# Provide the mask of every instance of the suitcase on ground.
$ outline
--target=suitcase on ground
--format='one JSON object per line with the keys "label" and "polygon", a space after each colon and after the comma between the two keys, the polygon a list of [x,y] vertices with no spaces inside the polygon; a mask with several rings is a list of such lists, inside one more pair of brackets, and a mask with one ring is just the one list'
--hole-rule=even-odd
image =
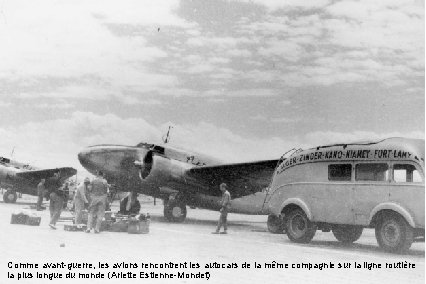
{"label": "suitcase on ground", "polygon": [[109,231],[112,221],[103,220],[101,224],[100,231]]}
{"label": "suitcase on ground", "polygon": [[28,216],[26,223],[26,225],[35,226],[39,226],[41,221],[41,217],[33,216]]}
{"label": "suitcase on ground", "polygon": [[82,231],[86,230],[87,226],[84,224],[68,224],[64,225],[64,230],[67,231]]}
{"label": "suitcase on ground", "polygon": [[128,230],[128,221],[126,220],[119,220],[119,221],[112,223],[109,229],[110,232],[127,232]]}
{"label": "suitcase on ground", "polygon": [[24,225],[27,224],[27,221],[29,217],[28,215],[21,213],[17,213],[19,214],[12,214],[11,220],[11,224],[20,224]]}
{"label": "suitcase on ground", "polygon": [[82,223],[87,224],[88,220],[88,212],[87,210],[83,210],[82,213]]}
{"label": "suitcase on ground", "polygon": [[149,228],[150,220],[145,220],[141,221],[137,220],[129,220],[128,229],[128,233],[131,234],[145,234],[149,233]]}
{"label": "suitcase on ground", "polygon": [[112,211],[105,211],[104,217],[106,221],[111,221],[112,213]]}

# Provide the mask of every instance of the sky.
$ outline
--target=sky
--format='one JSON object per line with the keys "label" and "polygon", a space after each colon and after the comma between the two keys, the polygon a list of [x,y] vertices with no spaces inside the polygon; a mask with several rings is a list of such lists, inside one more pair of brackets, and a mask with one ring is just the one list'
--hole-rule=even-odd
{"label": "sky", "polygon": [[43,167],[72,166],[81,170],[76,154],[86,146],[97,144],[114,144],[135,145],[141,142],[160,143],[169,126],[173,126],[169,144],[211,155],[227,162],[237,162],[278,158],[289,149],[310,147],[324,144],[400,136],[425,139],[425,28],[423,0],[264,0],[239,1],[227,0],[160,1],[122,0],[118,1],[0,0],[0,155]]}

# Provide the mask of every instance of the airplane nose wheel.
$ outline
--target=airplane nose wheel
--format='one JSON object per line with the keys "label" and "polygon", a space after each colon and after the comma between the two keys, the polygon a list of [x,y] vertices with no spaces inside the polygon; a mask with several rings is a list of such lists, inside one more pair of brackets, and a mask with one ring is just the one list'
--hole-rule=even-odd
{"label": "airplane nose wheel", "polygon": [[186,208],[186,204],[181,201],[174,199],[169,199],[169,200],[164,207],[164,215],[167,220],[171,222],[174,222],[179,223],[184,221],[186,217],[187,212]]}
{"label": "airplane nose wheel", "polygon": [[4,193],[3,198],[4,202],[7,203],[15,203],[17,199],[17,195],[16,191],[10,189],[5,192],[7,193]]}

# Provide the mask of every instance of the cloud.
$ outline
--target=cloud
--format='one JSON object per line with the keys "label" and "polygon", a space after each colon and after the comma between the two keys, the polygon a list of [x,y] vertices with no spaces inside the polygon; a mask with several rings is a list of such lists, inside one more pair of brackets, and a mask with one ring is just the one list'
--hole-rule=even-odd
{"label": "cloud", "polygon": [[425,133],[420,131],[404,132],[394,132],[380,133],[368,131],[339,132],[327,131],[316,131],[305,134],[305,143],[311,145],[312,147],[321,145],[325,145],[335,143],[344,143],[360,141],[376,141],[382,139],[393,137],[402,137],[409,138],[424,139]]}
{"label": "cloud", "polygon": [[[15,159],[33,163],[42,167],[71,166],[81,169],[77,159],[77,153],[86,146],[98,144],[112,144],[135,145],[142,141],[153,143],[159,143],[169,123],[162,125],[154,125],[141,118],[130,118],[124,119],[111,114],[99,115],[88,112],[74,112],[69,118],[50,120],[43,122],[30,122],[15,128],[0,128],[1,139],[0,144],[1,149],[15,149]],[[232,133],[229,129],[219,128],[210,123],[201,122],[194,124],[175,124],[171,136],[171,143],[177,146],[202,152],[224,160],[231,161],[258,159],[264,155],[271,157],[280,152],[283,141],[277,138],[265,139],[248,139]],[[257,149],[260,144],[264,145],[263,149]]]}
{"label": "cloud", "polygon": [[277,91],[272,89],[262,89],[258,88],[260,89],[244,89],[228,91],[224,90],[218,90],[206,91],[200,94],[202,96],[213,96],[234,97],[266,97],[275,96],[277,95]]}
{"label": "cloud", "polygon": [[[409,77],[417,76],[424,77],[424,3],[420,1],[347,1],[316,1],[316,3],[301,1],[267,1],[263,3],[273,10],[282,8],[279,12],[269,13],[254,21],[242,21],[238,30],[241,37],[248,37],[255,46],[260,59],[252,59],[251,62],[263,67],[256,70],[260,76],[252,76],[258,83],[267,82],[283,83],[295,87],[310,85],[329,86],[347,82],[352,83],[377,82],[387,87],[411,85]],[[297,8],[304,13],[293,12],[289,14],[286,9]],[[253,70],[243,75],[249,79]],[[275,71],[281,75],[276,76]],[[280,61],[278,64],[270,64]]]}
{"label": "cloud", "polygon": [[253,0],[255,1],[250,0],[250,2],[253,2],[266,7],[272,11],[280,9],[312,9],[321,8],[327,5],[332,1],[330,0],[306,0],[302,1],[296,0],[288,0],[284,1],[280,0]]}
{"label": "cloud", "polygon": [[[101,5],[95,2],[77,1],[70,3],[58,3],[48,0],[36,2],[18,1],[3,3],[2,11],[5,21],[0,28],[0,38],[2,38],[2,51],[0,55],[0,81],[15,81],[3,92],[0,86],[0,96],[10,95],[10,90],[23,98],[49,97],[103,99],[118,97],[127,89],[139,88],[147,92],[176,83],[175,75],[157,73],[146,67],[155,60],[167,57],[168,53],[158,46],[151,46],[144,37],[118,37],[111,33],[105,23],[152,25],[171,25],[184,28],[195,26],[176,16],[173,11],[178,3],[177,1],[165,1],[160,5],[156,5],[129,0],[121,2],[121,10],[117,14],[117,6],[115,1],[103,1]],[[27,84],[38,86],[29,88]]]}
{"label": "cloud", "polygon": [[295,62],[301,58],[304,53],[303,47],[296,43],[292,42],[288,42],[276,39],[272,39],[267,42],[267,47],[259,49],[259,54],[266,57],[277,56],[283,59],[288,61]]}
{"label": "cloud", "polygon": [[13,106],[12,105],[12,103],[8,102],[4,102],[0,101],[0,108],[7,107]]}
{"label": "cloud", "polygon": [[134,105],[153,106],[157,106],[162,105],[162,101],[157,99],[147,98],[139,98],[135,96],[121,96],[120,98],[122,103],[130,105]]}
{"label": "cloud", "polygon": [[[268,117],[264,115],[258,114],[258,115],[250,117],[250,119],[267,123],[281,123],[285,124],[289,123],[293,123],[301,120],[300,118],[296,118],[280,117]],[[286,103],[283,103],[283,105],[286,105]]]}
{"label": "cloud", "polygon": [[135,118],[124,119],[112,114],[100,115],[88,112],[74,112],[69,118],[48,120],[41,122],[29,122],[17,127],[4,127],[0,128],[0,134],[2,138],[0,144],[0,149],[12,149],[16,146],[15,155],[15,159],[29,162],[33,162],[42,167],[53,167],[66,165],[81,168],[77,159],[77,153],[86,146],[97,144],[111,143],[135,145],[141,140],[151,141],[161,141],[161,132],[156,128],[143,119]]}
{"label": "cloud", "polygon": [[[0,149],[15,149],[14,159],[44,167],[72,166],[81,170],[77,157],[77,153],[86,146],[98,144],[112,144],[135,145],[140,142],[161,143],[161,137],[165,134],[170,122],[158,125],[153,124],[142,118],[122,118],[112,114],[100,115],[89,112],[74,112],[68,118],[47,120],[43,122],[29,122],[17,127],[0,127]],[[401,132],[377,133],[366,131],[340,132],[326,131],[315,131],[304,135],[281,138],[272,136],[264,137],[244,136],[236,134],[232,130],[202,121],[181,124],[173,123],[170,145],[206,154],[226,162],[237,162],[278,158],[289,149],[296,148],[304,148],[339,142],[347,142],[359,140],[375,140],[388,137],[400,136],[405,137],[424,138],[424,132],[418,131],[405,133]],[[253,118],[263,120],[263,115]]]}
{"label": "cloud", "polygon": [[237,162],[279,158],[286,145],[290,145],[292,141],[290,140],[285,141],[281,138],[273,137],[263,138],[245,137],[235,134],[228,129],[218,127],[210,123],[200,122],[199,123],[191,124],[176,125],[173,130],[171,142],[187,149],[192,149],[198,152],[207,154],[213,157],[216,157],[225,162]]}
{"label": "cloud", "polygon": [[70,109],[75,107],[74,104],[69,103],[65,102],[61,102],[59,103],[40,103],[32,105],[31,106],[36,108],[45,109]]}

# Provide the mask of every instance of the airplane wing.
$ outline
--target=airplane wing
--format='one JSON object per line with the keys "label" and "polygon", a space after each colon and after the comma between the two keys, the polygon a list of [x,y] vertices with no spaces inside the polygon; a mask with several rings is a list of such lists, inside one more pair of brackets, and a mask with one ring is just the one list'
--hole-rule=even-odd
{"label": "airplane wing", "polygon": [[186,176],[189,181],[204,187],[208,187],[212,195],[220,195],[219,186],[220,183],[225,182],[228,186],[228,190],[231,192],[232,198],[235,198],[247,195],[260,191],[269,185],[272,177],[272,175],[279,160],[266,160],[264,161],[250,162],[246,163],[226,164],[214,166],[197,167],[188,170]]}
{"label": "airplane wing", "polygon": [[16,173],[17,176],[25,179],[32,180],[30,179],[39,180],[43,178],[47,179],[48,178],[53,177],[54,173],[58,172],[59,170],[61,178],[65,179],[72,176],[76,174],[77,172],[74,168],[68,167],[63,167],[61,168],[48,169],[38,170],[33,170],[22,172]]}

